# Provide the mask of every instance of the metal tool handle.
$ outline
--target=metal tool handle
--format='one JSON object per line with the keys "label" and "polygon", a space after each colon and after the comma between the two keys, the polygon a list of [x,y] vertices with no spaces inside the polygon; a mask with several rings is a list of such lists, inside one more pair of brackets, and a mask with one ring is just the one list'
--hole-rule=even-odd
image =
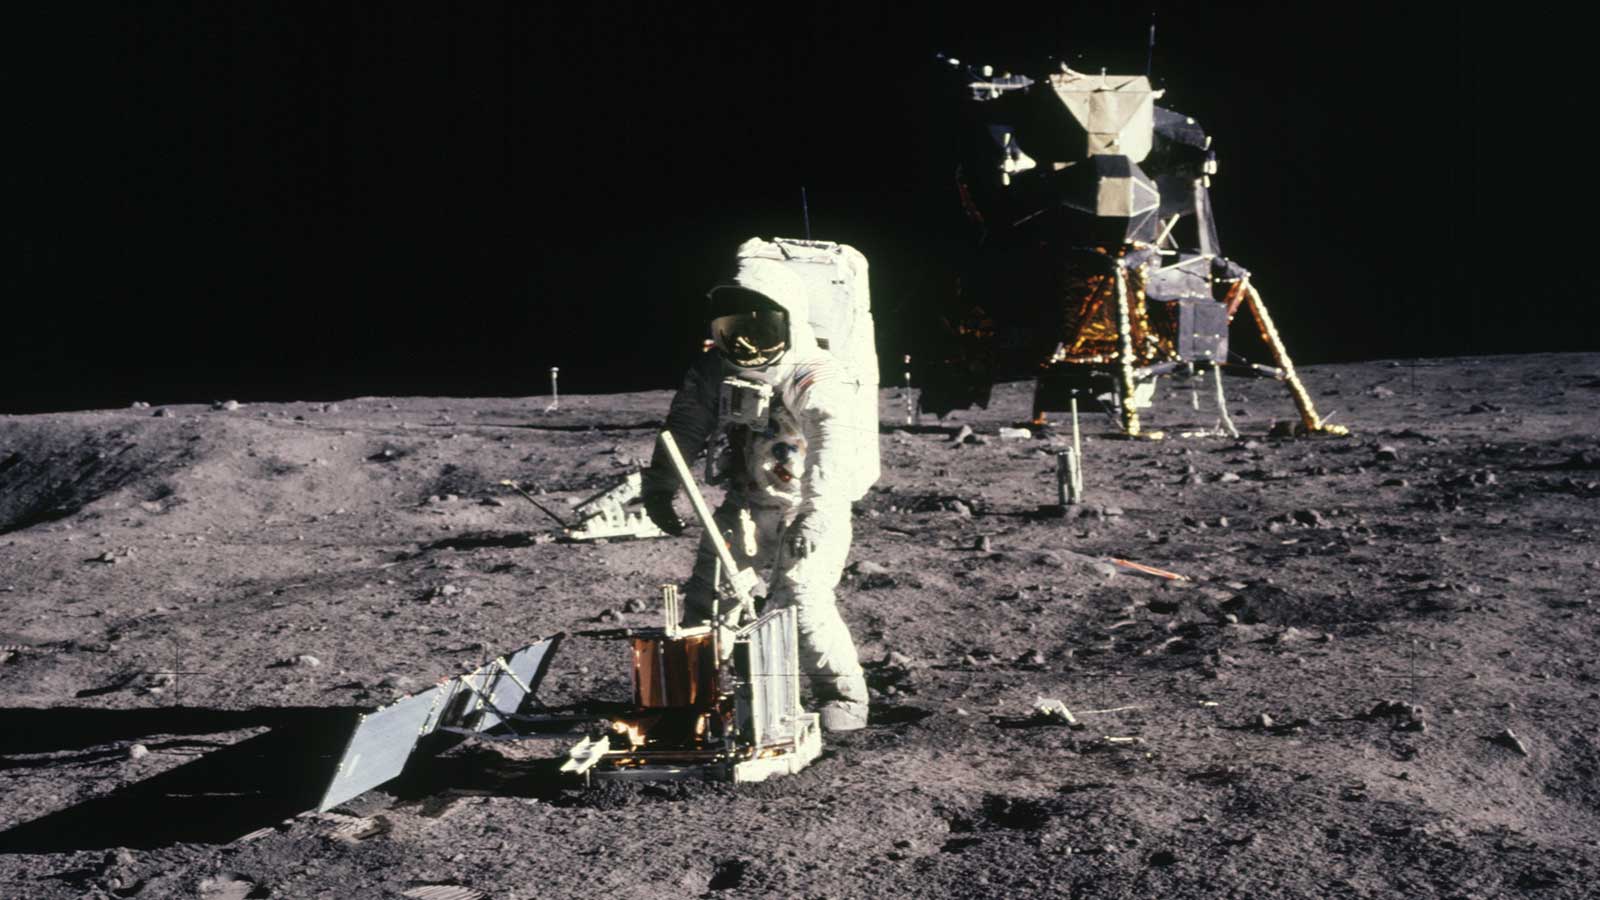
{"label": "metal tool handle", "polygon": [[499,481],[501,485],[510,487],[526,499],[542,512],[558,523],[564,530],[571,527],[566,521],[538,501],[527,491],[514,481],[506,479]]}
{"label": "metal tool handle", "polygon": [[754,601],[748,590],[737,577],[740,569],[720,531],[689,468],[670,431],[663,430],[659,436],[659,442],[666,452],[688,496],[696,516],[715,548],[721,562],[724,581],[729,585],[743,608],[754,611]]}

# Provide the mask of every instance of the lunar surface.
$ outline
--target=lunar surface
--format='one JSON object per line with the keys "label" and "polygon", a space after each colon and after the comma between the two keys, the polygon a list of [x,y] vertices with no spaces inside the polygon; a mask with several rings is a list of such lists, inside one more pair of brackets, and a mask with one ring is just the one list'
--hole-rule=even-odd
{"label": "lunar surface", "polygon": [[[1237,440],[1218,436],[1211,392],[1166,381],[1143,421],[1165,440],[1121,440],[1101,414],[1083,416],[1084,503],[1056,516],[1056,453],[1072,440],[1063,418],[1020,438],[1032,386],[1000,385],[990,408],[907,424],[901,394],[882,391],[884,478],[856,508],[853,562],[838,595],[875,692],[871,727],[825,738],[824,756],[801,774],[754,785],[677,783],[582,786],[555,771],[574,735],[462,739],[425,748],[400,778],[324,813],[312,812],[355,715],[559,631],[568,634],[539,693],[545,704],[574,708],[630,698],[627,646],[576,632],[659,621],[659,584],[687,577],[697,537],[568,545],[541,511],[497,483],[514,478],[559,513],[643,464],[664,416],[670,392],[521,399],[359,398],[338,402],[190,405],[0,418],[0,896],[186,898],[1128,897],[1594,897],[1600,872],[1600,614],[1593,602],[1600,573],[1600,354],[1392,361],[1310,367],[1302,372],[1322,412],[1353,430],[1350,438],[1275,438],[1272,425],[1296,421],[1284,387],[1268,379],[1227,381]],[[1039,700],[1059,700],[1078,723],[1033,714]],[[1114,558],[1178,574],[1184,581],[1142,574]]]}

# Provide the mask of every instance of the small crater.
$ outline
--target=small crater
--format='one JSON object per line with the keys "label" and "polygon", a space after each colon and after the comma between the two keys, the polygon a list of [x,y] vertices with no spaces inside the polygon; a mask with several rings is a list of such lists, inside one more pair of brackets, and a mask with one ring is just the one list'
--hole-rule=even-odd
{"label": "small crater", "polygon": [[749,866],[749,861],[742,859],[723,860],[718,863],[708,885],[708,889],[715,891],[726,890],[738,887],[744,879]]}

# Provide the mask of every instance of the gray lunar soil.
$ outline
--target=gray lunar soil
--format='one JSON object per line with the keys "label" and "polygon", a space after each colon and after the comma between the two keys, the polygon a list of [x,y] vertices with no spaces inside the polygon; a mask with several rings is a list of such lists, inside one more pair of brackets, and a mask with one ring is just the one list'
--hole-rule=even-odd
{"label": "gray lunar soil", "polygon": [[[1167,382],[1145,420],[1165,441],[1123,441],[1102,416],[1084,416],[1085,503],[1066,518],[1049,516],[1064,427],[1013,440],[998,432],[1027,418],[1031,385],[1000,385],[993,406],[906,428],[900,392],[883,391],[884,479],[857,508],[852,568],[838,594],[875,690],[872,726],[826,739],[824,757],[802,774],[761,784],[582,785],[559,778],[555,765],[576,735],[431,746],[400,779],[324,814],[310,813],[354,716],[552,633],[658,621],[659,584],[687,577],[696,537],[577,546],[551,540],[552,523],[497,482],[516,478],[561,510],[646,461],[671,393],[564,397],[556,413],[541,399],[358,398],[341,402],[180,406],[0,418],[0,898],[269,898],[1046,897],[1125,898],[1594,897],[1600,889],[1600,615],[1593,603],[1600,572],[1600,354],[1389,361],[1307,368],[1303,374],[1321,410],[1353,429],[1351,438],[1277,439],[1270,426],[1296,417],[1275,381],[1227,381],[1240,439],[1180,436],[1217,423],[1210,395]],[[570,636],[540,691],[546,704],[579,706],[630,697],[626,645]],[[1061,700],[1081,726],[1030,716],[1039,697]],[[1188,576],[1180,583],[1133,573],[1105,560],[1123,558]]]}

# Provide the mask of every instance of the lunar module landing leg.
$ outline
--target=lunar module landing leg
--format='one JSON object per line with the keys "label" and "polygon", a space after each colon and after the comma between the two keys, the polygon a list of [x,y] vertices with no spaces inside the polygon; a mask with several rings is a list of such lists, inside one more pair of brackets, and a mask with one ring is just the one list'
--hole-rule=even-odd
{"label": "lunar module landing leg", "polygon": [[[1302,421],[1297,433],[1346,436],[1346,427],[1329,423],[1320,416],[1298,374],[1263,299],[1244,271],[1228,285],[1225,300],[1217,301],[1195,297],[1152,301],[1153,287],[1169,290],[1144,262],[1134,265],[1118,257],[1088,279],[1082,292],[1068,295],[1066,306],[1072,313],[1066,339],[1058,345],[1054,356],[1042,366],[1036,386],[1033,411],[1035,423],[1044,424],[1047,411],[1063,410],[1071,399],[1093,402],[1114,416],[1123,433],[1131,437],[1161,437],[1143,430],[1139,411],[1151,405],[1157,377],[1184,369],[1191,380],[1203,366],[1218,372],[1226,365],[1228,324],[1241,306],[1248,306],[1262,338],[1272,352],[1276,367],[1251,365],[1248,369],[1284,381]],[[1215,381],[1219,412],[1225,423],[1228,418],[1219,378]],[[1222,431],[1236,433],[1230,422]]]}
{"label": "lunar module landing leg", "polygon": [[1315,409],[1312,399],[1300,380],[1272,319],[1259,293],[1246,276],[1235,288],[1248,305],[1263,339],[1271,347],[1275,361],[1290,391],[1307,433],[1346,436],[1349,432],[1345,426],[1328,423],[1321,418]]}

